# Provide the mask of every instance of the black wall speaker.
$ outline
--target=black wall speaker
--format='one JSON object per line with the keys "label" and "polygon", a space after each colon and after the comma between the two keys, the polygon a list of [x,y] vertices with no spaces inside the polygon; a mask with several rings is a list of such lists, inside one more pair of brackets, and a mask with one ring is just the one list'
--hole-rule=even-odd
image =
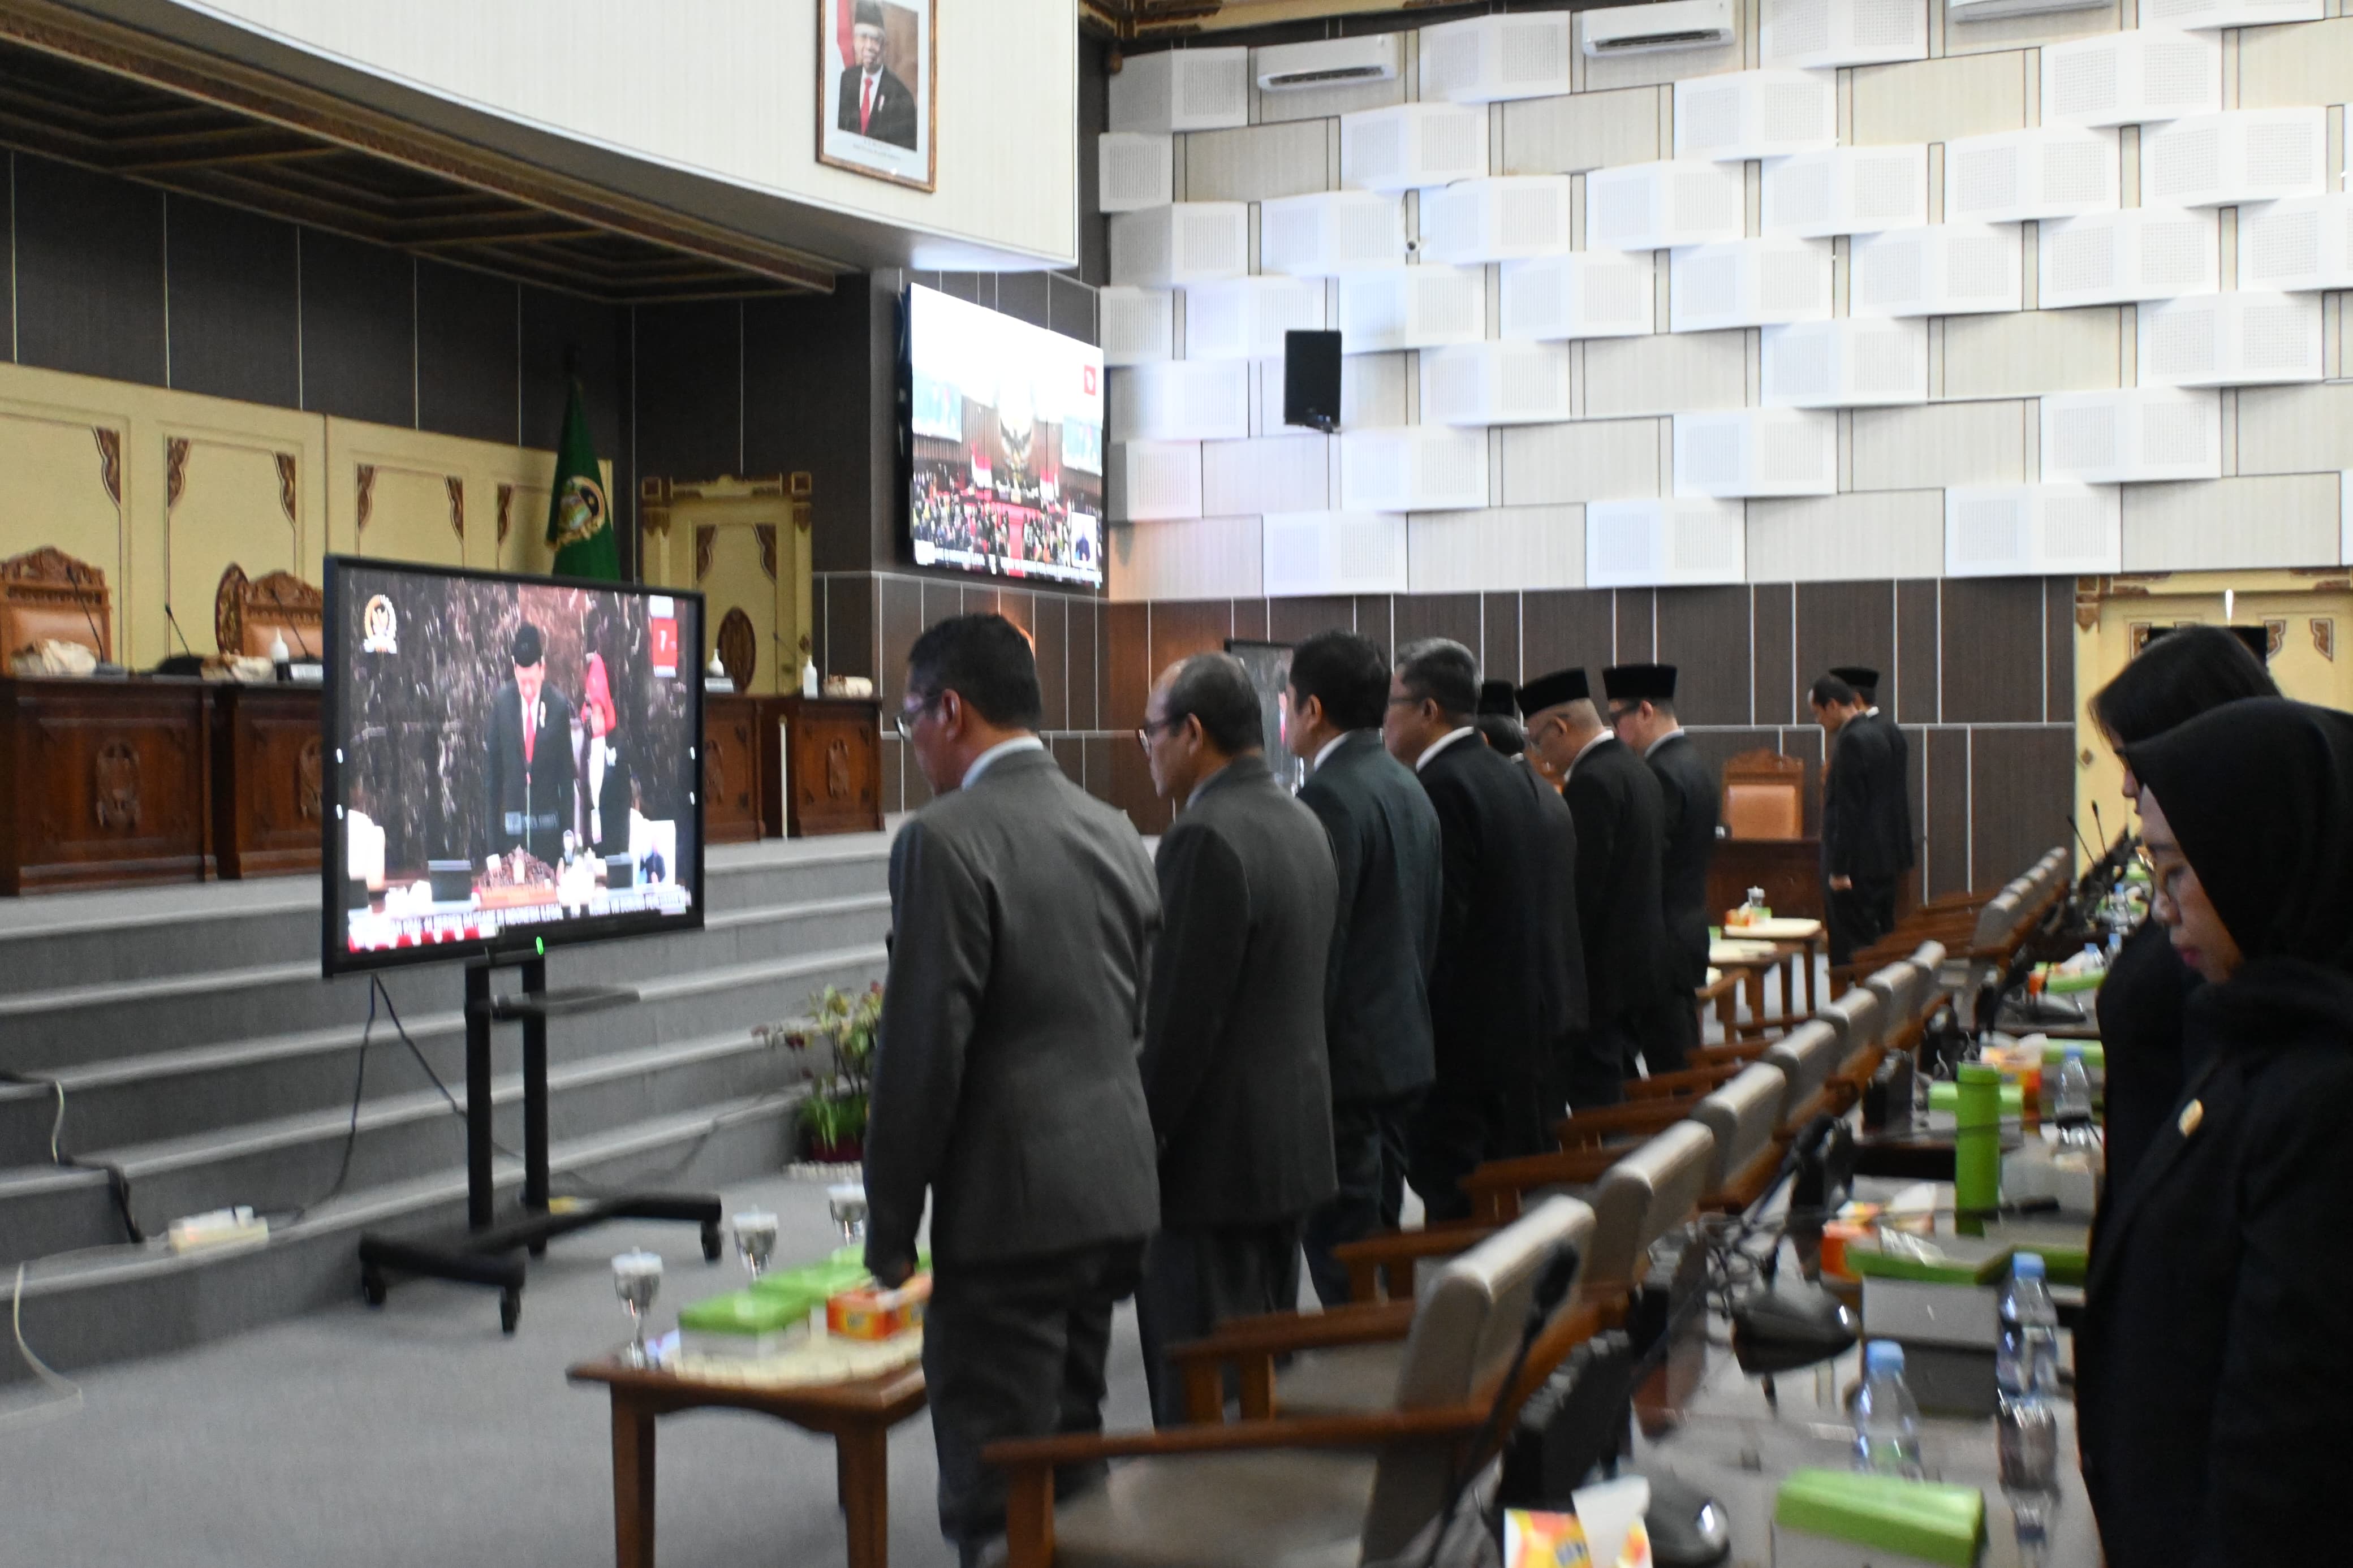
{"label": "black wall speaker", "polygon": [[1284,423],[1331,434],[1338,429],[1341,402],[1341,333],[1335,331],[1290,331],[1285,333],[1284,388]]}

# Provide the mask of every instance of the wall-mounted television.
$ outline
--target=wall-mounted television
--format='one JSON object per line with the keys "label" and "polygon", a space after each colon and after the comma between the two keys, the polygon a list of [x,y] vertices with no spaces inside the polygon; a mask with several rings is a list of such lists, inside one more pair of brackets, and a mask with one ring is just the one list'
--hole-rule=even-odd
{"label": "wall-mounted television", "polygon": [[910,286],[904,303],[902,441],[907,502],[905,531],[909,558],[918,565],[1097,587],[1103,574],[1104,363],[1099,348],[927,288]]}
{"label": "wall-mounted television", "polygon": [[322,962],[327,973],[460,957],[523,958],[555,944],[700,927],[703,922],[702,681],[703,605],[701,595],[623,584],[575,582],[331,556],[327,561],[321,787],[324,810]]}

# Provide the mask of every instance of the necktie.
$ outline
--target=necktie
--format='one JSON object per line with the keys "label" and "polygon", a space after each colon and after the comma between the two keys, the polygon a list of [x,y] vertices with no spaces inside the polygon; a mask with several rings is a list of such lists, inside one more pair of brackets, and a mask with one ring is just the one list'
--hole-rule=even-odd
{"label": "necktie", "polygon": [[860,134],[866,134],[870,121],[877,78],[870,73],[862,77],[860,112]]}
{"label": "necktie", "polygon": [[535,725],[533,721],[533,705],[526,701],[523,712],[523,746],[527,768],[532,764],[535,747]]}

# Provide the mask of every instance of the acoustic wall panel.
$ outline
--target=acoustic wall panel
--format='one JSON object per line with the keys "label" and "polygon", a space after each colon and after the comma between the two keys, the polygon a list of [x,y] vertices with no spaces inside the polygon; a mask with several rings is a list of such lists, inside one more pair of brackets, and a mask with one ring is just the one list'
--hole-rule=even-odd
{"label": "acoustic wall panel", "polygon": [[1454,264],[1480,264],[1569,253],[1571,247],[1572,180],[1565,175],[1482,177],[1421,193],[1419,206],[1420,256],[1424,261]]}
{"label": "acoustic wall panel", "polygon": [[1834,149],[1766,161],[1762,175],[1761,229],[1766,236],[1818,237],[1870,233],[1926,225],[1928,217],[1927,145],[1920,143],[1885,147]]}
{"label": "acoustic wall panel", "polygon": [[2317,293],[2238,291],[2191,296],[2145,305],[2138,312],[2137,369],[2140,385],[2223,386],[2320,381],[2324,376],[2323,301]]}
{"label": "acoustic wall panel", "polygon": [[1102,347],[1107,366],[1124,366],[1170,359],[1175,353],[1174,330],[1175,293],[1169,290],[1109,285],[1098,290],[1098,308]]}
{"label": "acoustic wall panel", "polygon": [[2020,311],[2024,300],[2021,226],[1949,223],[1855,237],[1850,247],[1849,311],[1856,317],[1916,317]]}
{"label": "acoustic wall panel", "polygon": [[1945,490],[1945,573],[1955,577],[2065,575],[2111,574],[2121,571],[2121,490],[2111,485],[2041,484],[1984,487],[1954,487]]}
{"label": "acoustic wall panel", "polygon": [[2141,144],[2141,200],[2152,205],[2201,207],[2322,195],[2327,191],[2327,110],[2321,106],[2301,108],[2234,110],[2189,117],[2143,131]]}
{"label": "acoustic wall panel", "polygon": [[1352,188],[1392,192],[1437,186],[1488,174],[1487,112],[1482,106],[1418,101],[1341,115],[1342,183]]}
{"label": "acoustic wall panel", "polygon": [[1115,602],[1261,596],[1263,593],[1261,520],[1253,515],[1114,525],[1109,531],[1108,597]]}
{"label": "acoustic wall panel", "polygon": [[2039,304],[2045,309],[2163,299],[2213,290],[2219,286],[2219,233],[2215,213],[2206,210],[2144,206],[2042,224],[2038,240]]}
{"label": "acoustic wall panel", "polygon": [[1238,438],[1249,436],[1249,363],[1242,361],[1170,361],[1125,366],[1108,375],[1110,439],[1115,442]]}
{"label": "acoustic wall panel", "polygon": [[1173,180],[1173,137],[1165,133],[1106,132],[1098,137],[1098,210],[1108,215],[1171,204],[1175,198]]}
{"label": "acoustic wall panel", "polygon": [[1505,339],[1541,341],[1642,335],[1653,331],[1655,262],[1651,253],[1589,251],[1504,264],[1500,269],[1499,329]]}
{"label": "acoustic wall panel", "polygon": [[1593,171],[1586,176],[1587,216],[1586,242],[1588,248],[1636,252],[1739,239],[1745,232],[1746,184],[1740,166],[1688,160],[1669,160]]}
{"label": "acoustic wall panel", "polygon": [[1409,590],[1416,595],[1583,587],[1585,543],[1583,507],[1567,505],[1496,508],[1481,510],[1410,515],[1408,527]]}
{"label": "acoustic wall panel", "polygon": [[1673,494],[1679,497],[1743,498],[1828,495],[1837,490],[1837,420],[1833,414],[1778,409],[1750,409],[1694,414],[1677,413],[1672,419]]}
{"label": "acoustic wall panel", "polygon": [[1998,223],[2064,216],[2118,207],[2121,159],[2118,134],[2112,130],[2061,127],[2009,132],[1959,139],[1946,143],[1944,219],[1949,223]]}
{"label": "acoustic wall panel", "polygon": [[1420,353],[1420,416],[1423,423],[1476,426],[1552,423],[1568,419],[1572,414],[1569,352],[1564,343],[1501,341],[1429,350]]}
{"label": "acoustic wall panel", "polygon": [[1526,100],[1505,106],[1502,112],[1502,143],[1498,172],[1509,174],[1567,174],[1658,159],[1671,143],[1662,134],[1659,88],[1638,87]]}
{"label": "acoustic wall panel", "polygon": [[1678,158],[1736,162],[1834,147],[1838,142],[1835,72],[1761,69],[1683,79],[1673,84],[1674,154]]}
{"label": "acoustic wall panel", "polygon": [[2042,46],[2042,116],[2043,123],[2098,127],[2151,123],[2222,110],[2222,58],[2220,34],[2145,27]]}
{"label": "acoustic wall panel", "polygon": [[2040,399],[2042,478],[2045,480],[2093,484],[2217,478],[2221,471],[2221,410],[2216,393],[2166,389],[2052,393]]}
{"label": "acoustic wall panel", "polygon": [[1680,333],[1830,319],[1832,309],[1832,247],[1825,241],[1783,238],[1758,238],[1675,249],[1671,253],[1670,329]]}
{"label": "acoustic wall panel", "polygon": [[1482,103],[1568,94],[1571,90],[1571,16],[1565,12],[1488,16],[1423,27],[1419,32],[1419,89],[1422,100],[1463,103]]}
{"label": "acoustic wall panel", "polygon": [[1186,441],[1115,443],[1110,447],[1106,475],[1108,516],[1112,521],[1147,521],[1199,517],[1202,511],[1202,469],[1200,443]]}
{"label": "acoustic wall panel", "polygon": [[2328,290],[2353,288],[2353,196],[2342,193],[2284,200],[2240,209],[2237,220],[2239,249],[2238,284],[2241,288],[2293,290]]}
{"label": "acoustic wall panel", "polygon": [[1339,321],[1345,352],[1353,354],[1397,349],[1434,347],[1481,341],[1484,336],[1484,273],[1480,269],[1430,265],[1345,273],[1339,279]]}
{"label": "acoustic wall panel", "polygon": [[1397,429],[1345,431],[1340,437],[1341,508],[1354,511],[1405,511],[1474,510],[1488,504],[1487,436],[1482,430],[1413,425]]}
{"label": "acoustic wall panel", "polygon": [[1854,492],[1818,497],[1750,501],[1748,508],[1747,570],[1751,581],[1759,583],[1933,579],[1940,574],[1943,552],[1941,490]]}
{"label": "acoustic wall panel", "polygon": [[1926,59],[1928,53],[1928,0],[1759,0],[1759,62],[1767,67],[1831,68]]}
{"label": "acoustic wall panel", "polygon": [[1409,582],[1406,517],[1375,512],[1322,511],[1266,515],[1262,520],[1264,592],[1269,597],[1407,593]]}
{"label": "acoustic wall panel", "polygon": [[1203,442],[1201,450],[1202,510],[1213,516],[1325,510],[1330,504],[1330,437],[1318,434],[1299,432],[1240,440]]}
{"label": "acoustic wall panel", "polygon": [[1920,403],[1926,401],[1928,378],[1927,324],[1925,320],[1852,318],[1765,328],[1761,335],[1762,402],[1766,407],[1831,408]]}
{"label": "acoustic wall panel", "polygon": [[1185,356],[1195,360],[1280,358],[1285,352],[1285,333],[1293,330],[1314,331],[1324,328],[1325,289],[1321,280],[1263,274],[1191,287],[1186,290]]}
{"label": "acoustic wall panel", "polygon": [[1242,126],[1249,121],[1249,50],[1240,47],[1187,48],[1126,56],[1120,71],[1110,79],[1108,127],[1113,132],[1166,133]]}
{"label": "acoustic wall panel", "polygon": [[2189,29],[2211,30],[2320,19],[2326,15],[2326,0],[2140,0],[2139,12],[2141,25]]}
{"label": "acoustic wall panel", "polygon": [[[1410,357],[1404,352],[1344,355],[1341,362],[1341,405],[1339,421],[1341,427],[1398,426],[1407,423]],[[1276,357],[1254,363],[1255,395],[1254,430],[1261,436],[1304,434],[1304,427],[1284,424],[1284,361]]]}
{"label": "acoustic wall panel", "polygon": [[1661,494],[1661,425],[1656,417],[1630,420],[1582,420],[1556,425],[1503,428],[1499,447],[1501,504],[1510,507],[1655,497]]}
{"label": "acoustic wall panel", "polygon": [[1746,529],[1745,506],[1735,500],[1672,498],[1591,502],[1586,508],[1586,585],[1589,587],[1632,587],[1740,583],[1745,580]]}
{"label": "acoustic wall panel", "polygon": [[1110,282],[1116,285],[1159,288],[1183,287],[1247,275],[1249,271],[1247,203],[1177,203],[1112,216],[1108,220]]}
{"label": "acoustic wall panel", "polygon": [[1357,191],[1338,191],[1269,200],[1260,205],[1260,264],[1261,271],[1305,277],[1327,277],[1356,269],[1399,266],[1406,259],[1403,199],[1396,195]]}
{"label": "acoustic wall panel", "polygon": [[[2332,472],[2238,477],[2206,482],[2130,487],[2124,493],[2122,569],[2126,573],[2306,567],[2337,565],[2340,555],[2342,505],[2338,476]],[[2234,520],[2232,528],[2214,527],[2218,516]]]}

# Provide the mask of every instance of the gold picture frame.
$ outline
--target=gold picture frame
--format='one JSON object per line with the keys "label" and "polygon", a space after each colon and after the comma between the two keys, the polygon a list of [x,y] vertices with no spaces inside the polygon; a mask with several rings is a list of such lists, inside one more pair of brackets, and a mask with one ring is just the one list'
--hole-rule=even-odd
{"label": "gold picture frame", "polygon": [[[929,194],[936,185],[938,0],[819,0],[817,9],[816,153],[819,163]],[[878,47],[880,58],[869,61],[865,50]],[[906,79],[911,67],[920,79]]]}

